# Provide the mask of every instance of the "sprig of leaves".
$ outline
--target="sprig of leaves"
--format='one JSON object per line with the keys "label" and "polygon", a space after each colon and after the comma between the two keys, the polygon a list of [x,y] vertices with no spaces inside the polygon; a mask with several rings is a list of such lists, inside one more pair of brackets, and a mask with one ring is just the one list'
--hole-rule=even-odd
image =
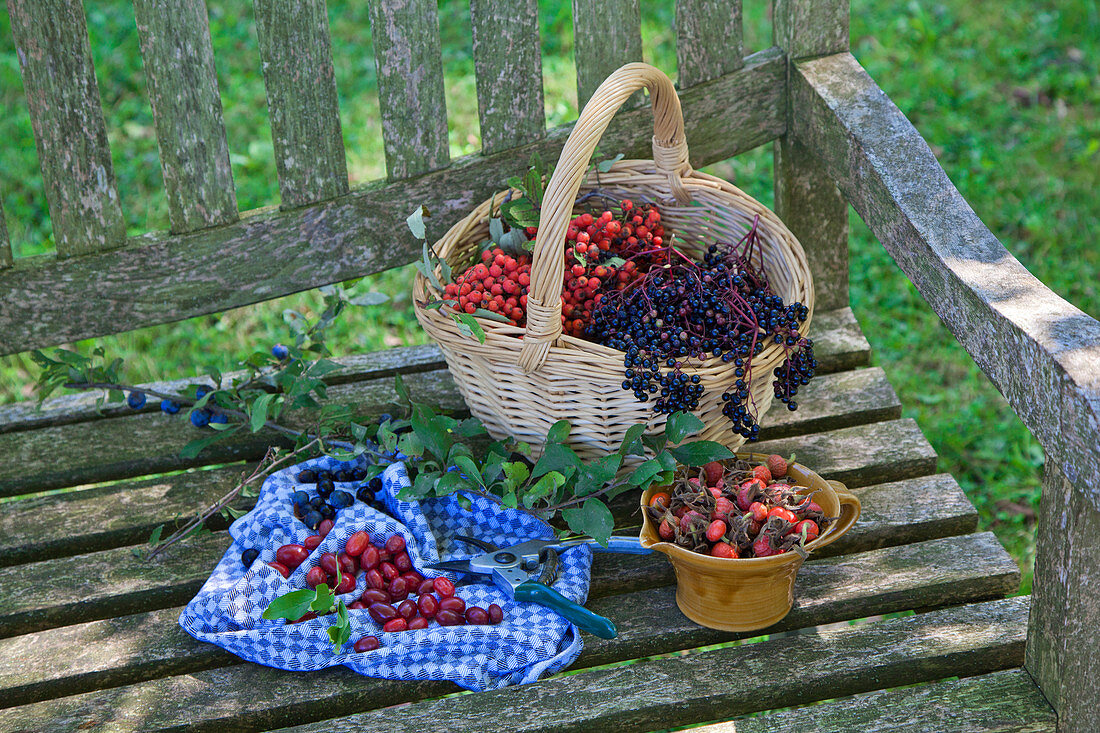
{"label": "sprig of leaves", "polygon": [[[336,622],[325,629],[333,646],[333,654],[338,653],[342,647],[350,638],[350,619],[347,608],[343,601],[338,599],[326,583],[321,583],[314,590],[302,589],[291,591],[273,600],[262,613],[262,618],[269,620],[285,619],[292,622],[297,621],[311,611],[320,616],[336,614]],[[335,582],[337,588],[343,578],[338,564]]]}

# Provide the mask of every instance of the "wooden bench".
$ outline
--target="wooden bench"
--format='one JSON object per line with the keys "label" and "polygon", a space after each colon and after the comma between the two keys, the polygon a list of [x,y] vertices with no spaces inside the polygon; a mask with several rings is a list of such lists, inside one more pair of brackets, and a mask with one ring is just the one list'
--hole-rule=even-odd
{"label": "wooden bench", "polygon": [[[215,498],[276,436],[247,436],[185,461],[178,452],[190,436],[151,409],[97,408],[89,394],[0,407],[0,496],[7,497],[0,518],[0,730],[372,730],[650,730],[719,721],[709,731],[1094,731],[1100,728],[1100,665],[1095,634],[1100,624],[1100,487],[1100,325],[1054,295],[1016,262],[969,209],[912,126],[848,53],[848,7],[845,1],[776,0],[774,47],[742,58],[740,2],[677,2],[679,80],[694,165],[703,165],[775,141],[775,208],[808,249],[818,286],[814,333],[822,375],[809,386],[796,413],[774,411],[765,417],[759,450],[787,453],[857,491],[865,510],[855,529],[802,569],[792,614],[754,643],[689,623],[675,607],[672,570],[661,557],[597,556],[589,606],[618,624],[618,640],[585,637],[586,649],[569,673],[518,688],[460,696],[452,683],[375,681],[338,668],[315,674],[290,673],[251,664],[187,636],[175,621],[229,543],[223,523],[150,565],[132,552],[155,528]],[[436,202],[430,235],[437,235],[537,153],[553,160],[569,128],[545,130],[535,0],[471,3],[483,153],[450,162],[434,2],[370,4],[389,181],[348,188],[323,0],[255,0],[282,202],[279,208],[238,215],[203,0],[134,0],[169,203],[171,230],[126,238],[79,0],[8,0],[57,243],[57,256],[14,261],[0,225],[0,353],[10,353],[217,311],[405,264],[418,256],[401,220],[413,202]],[[977,513],[950,475],[935,473],[935,453],[914,422],[906,419],[883,371],[869,366],[869,348],[847,304],[847,205],[859,213],[1043,444],[1047,455],[1033,597],[1015,597],[1020,571],[991,533],[977,531]],[[400,372],[416,397],[464,410],[438,350],[427,345],[343,358],[330,392],[377,415],[393,400],[392,376]],[[638,4],[629,0],[574,0],[579,95],[582,103],[608,72],[641,56]],[[620,113],[602,148],[648,158],[647,108]],[[635,499],[626,495],[614,509],[625,520]]]}

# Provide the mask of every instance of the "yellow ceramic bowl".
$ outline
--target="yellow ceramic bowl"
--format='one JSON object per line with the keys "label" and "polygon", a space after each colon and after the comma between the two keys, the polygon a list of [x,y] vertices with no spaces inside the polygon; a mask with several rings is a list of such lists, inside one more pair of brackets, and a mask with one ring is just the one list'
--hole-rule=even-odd
{"label": "yellow ceramic bowl", "polygon": [[[660,539],[656,528],[644,510],[652,496],[665,487],[652,487],[642,494],[643,520],[640,541],[643,546],[665,553],[673,564],[677,579],[677,605],[688,618],[706,627],[731,631],[748,631],[766,628],[784,618],[792,608],[794,581],[803,559],[796,551],[763,558],[729,559],[700,554]],[[860,501],[839,482],[827,480],[796,462],[788,468],[788,474],[798,486],[807,486],[827,517],[839,517],[818,538],[806,544],[805,549],[810,553],[835,541],[854,524],[860,513]],[[756,463],[765,463],[767,454],[738,453],[736,457]]]}

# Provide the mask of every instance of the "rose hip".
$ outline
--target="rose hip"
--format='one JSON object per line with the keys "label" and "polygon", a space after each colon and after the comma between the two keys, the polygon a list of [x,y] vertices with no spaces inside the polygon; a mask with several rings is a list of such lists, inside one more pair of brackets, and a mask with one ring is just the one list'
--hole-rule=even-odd
{"label": "rose hip", "polygon": [[753,521],[763,523],[767,518],[768,514],[768,510],[767,506],[760,502],[753,502],[748,509],[753,515]]}
{"label": "rose hip", "polygon": [[392,600],[388,593],[384,590],[373,588],[367,588],[360,597],[360,601],[366,605],[378,602],[388,603]]}
{"label": "rose hip", "polygon": [[397,577],[402,573],[390,562],[384,562],[380,564],[380,569],[384,578],[388,581],[390,581]]}
{"label": "rose hip", "polygon": [[366,652],[378,649],[381,646],[379,640],[374,636],[367,636],[361,638],[354,643],[353,647],[356,652]]}
{"label": "rose hip", "polygon": [[402,600],[408,597],[408,587],[405,580],[401,577],[397,577],[392,579],[387,587],[387,590],[394,601]]}
{"label": "rose hip", "polygon": [[315,549],[321,542],[323,538],[319,535],[312,535],[304,539],[302,545],[308,550],[311,551]]}
{"label": "rose hip", "polygon": [[386,621],[383,625],[383,632],[398,632],[407,630],[408,626],[408,623],[406,619],[402,617],[397,617]]}
{"label": "rose hip", "polygon": [[461,614],[465,611],[466,605],[463,599],[451,596],[444,598],[440,601],[440,610],[452,610],[457,613]]}
{"label": "rose hip", "polygon": [[439,602],[433,594],[429,593],[424,593],[418,596],[417,604],[420,614],[429,619],[434,617],[437,613],[439,609]]}
{"label": "rose hip", "polygon": [[667,520],[662,520],[658,530],[658,534],[662,540],[669,541],[673,540],[675,536],[675,531],[674,529]]}
{"label": "rose hip", "polygon": [[488,605],[487,611],[489,618],[489,622],[492,624],[499,624],[503,619],[503,609],[496,603]]}
{"label": "rose hip", "polygon": [[377,602],[372,604],[367,608],[370,615],[377,623],[383,623],[398,616],[397,608],[387,603]]}
{"label": "rose hip", "polygon": [[394,555],[405,550],[406,546],[405,538],[402,535],[398,534],[388,538],[385,544],[385,549]]}
{"label": "rose hip", "polygon": [[309,556],[310,552],[307,548],[302,545],[296,544],[289,544],[279,547],[276,551],[276,562],[291,570],[297,568]]}
{"label": "rose hip", "polygon": [[399,604],[397,608],[399,615],[407,620],[412,618],[417,615],[418,607],[416,603],[411,600],[406,599]]}
{"label": "rose hip", "polygon": [[727,526],[725,522],[721,520],[715,520],[710,523],[706,531],[706,537],[709,542],[717,542],[725,533],[727,529]]}
{"label": "rose hip", "polygon": [[424,629],[428,627],[430,623],[428,619],[421,616],[416,616],[408,620],[408,630],[413,630]]}
{"label": "rose hip", "polygon": [[359,557],[359,561],[362,568],[367,570],[375,568],[379,566],[381,561],[378,549],[372,545],[368,545],[361,553]]}
{"label": "rose hip", "polygon": [[433,580],[434,591],[438,593],[440,597],[449,597],[454,595],[455,589],[454,583],[444,577],[438,577]]}
{"label": "rose hip", "polygon": [[402,552],[395,555],[393,561],[394,566],[403,574],[412,570],[412,564],[411,559],[406,552]]}
{"label": "rose hip", "polygon": [[465,618],[468,623],[474,625],[486,625],[491,621],[488,612],[480,607],[474,606],[467,609],[465,613]]}
{"label": "rose hip", "polygon": [[372,569],[368,570],[365,576],[365,581],[370,588],[383,589],[387,585],[383,575],[376,567]]}
{"label": "rose hip", "polygon": [[267,565],[274,569],[282,575],[282,577],[287,578],[289,577],[290,571],[287,567],[280,563],[276,562],[268,562]]}
{"label": "rose hip", "polygon": [[345,545],[345,552],[352,557],[358,557],[362,555],[365,550],[370,544],[370,539],[368,533],[364,531],[357,531],[349,537]]}
{"label": "rose hip", "polygon": [[711,549],[710,554],[715,557],[735,559],[739,557],[738,549],[725,542],[717,542]]}
{"label": "rose hip", "polygon": [[452,626],[464,624],[465,619],[460,613],[452,610],[443,609],[436,615],[435,620],[442,626]]}

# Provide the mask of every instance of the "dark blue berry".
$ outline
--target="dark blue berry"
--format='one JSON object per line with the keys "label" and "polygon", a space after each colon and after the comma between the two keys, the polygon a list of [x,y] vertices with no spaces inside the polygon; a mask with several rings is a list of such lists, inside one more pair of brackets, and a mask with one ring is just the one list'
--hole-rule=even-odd
{"label": "dark blue berry", "polygon": [[146,403],[146,396],[144,392],[136,390],[133,390],[128,393],[126,400],[127,405],[132,409],[141,409]]}
{"label": "dark blue berry", "polygon": [[311,510],[304,515],[302,519],[303,523],[311,530],[316,530],[324,517],[321,513],[315,510]]}
{"label": "dark blue berry", "polygon": [[191,423],[196,427],[203,427],[207,425],[211,418],[211,414],[204,409],[191,411],[190,418]]}
{"label": "dark blue berry", "polygon": [[319,511],[323,518],[328,519],[334,519],[336,515],[336,508],[335,508],[329,504],[323,504],[318,511]]}
{"label": "dark blue berry", "polygon": [[241,560],[245,568],[250,568],[253,563],[259,556],[259,550],[253,548],[249,548],[242,553]]}
{"label": "dark blue berry", "polygon": [[338,510],[352,505],[355,500],[351,494],[343,490],[336,490],[329,498],[329,504]]}
{"label": "dark blue berry", "polygon": [[210,417],[209,423],[226,424],[228,423],[228,418],[226,415],[218,413],[220,414],[215,414]]}
{"label": "dark blue berry", "polygon": [[374,500],[375,496],[374,492],[372,492],[366,484],[360,486],[356,494],[356,498],[360,501],[369,504]]}
{"label": "dark blue berry", "polygon": [[196,393],[196,399],[200,399],[212,391],[210,387],[204,386],[198,386]]}
{"label": "dark blue berry", "polygon": [[334,482],[348,482],[352,480],[350,471],[344,469],[340,469],[335,472],[333,478]]}
{"label": "dark blue berry", "polygon": [[355,468],[350,471],[350,481],[357,482],[361,481],[365,478],[366,474],[366,468]]}
{"label": "dark blue berry", "polygon": [[277,344],[272,347],[271,352],[274,357],[280,361],[285,359],[289,356],[289,352],[286,346],[281,344]]}
{"label": "dark blue berry", "polygon": [[309,501],[309,505],[314,509],[319,509],[325,503],[323,498],[318,496],[316,497],[312,497]]}
{"label": "dark blue berry", "polygon": [[167,399],[163,399],[160,404],[161,411],[169,415],[177,414],[181,409],[179,404],[173,401]]}
{"label": "dark blue berry", "polygon": [[297,490],[292,494],[291,501],[296,506],[301,506],[308,505],[311,497],[308,493],[302,490]]}
{"label": "dark blue berry", "polygon": [[383,488],[383,482],[381,476],[376,476],[367,483],[368,488],[373,492],[377,494],[381,492]]}
{"label": "dark blue berry", "polygon": [[317,480],[317,475],[315,471],[311,469],[304,469],[297,474],[297,481],[300,483],[315,483]]}
{"label": "dark blue berry", "polygon": [[389,422],[393,420],[393,416],[388,413],[381,413],[378,418],[378,423],[383,424]]}
{"label": "dark blue berry", "polygon": [[317,483],[317,490],[318,494],[321,498],[326,499],[332,494],[335,489],[333,481],[329,479],[319,479]]}
{"label": "dark blue berry", "polygon": [[328,480],[332,480],[333,477],[331,472],[323,469],[316,472],[316,477],[317,481]]}

